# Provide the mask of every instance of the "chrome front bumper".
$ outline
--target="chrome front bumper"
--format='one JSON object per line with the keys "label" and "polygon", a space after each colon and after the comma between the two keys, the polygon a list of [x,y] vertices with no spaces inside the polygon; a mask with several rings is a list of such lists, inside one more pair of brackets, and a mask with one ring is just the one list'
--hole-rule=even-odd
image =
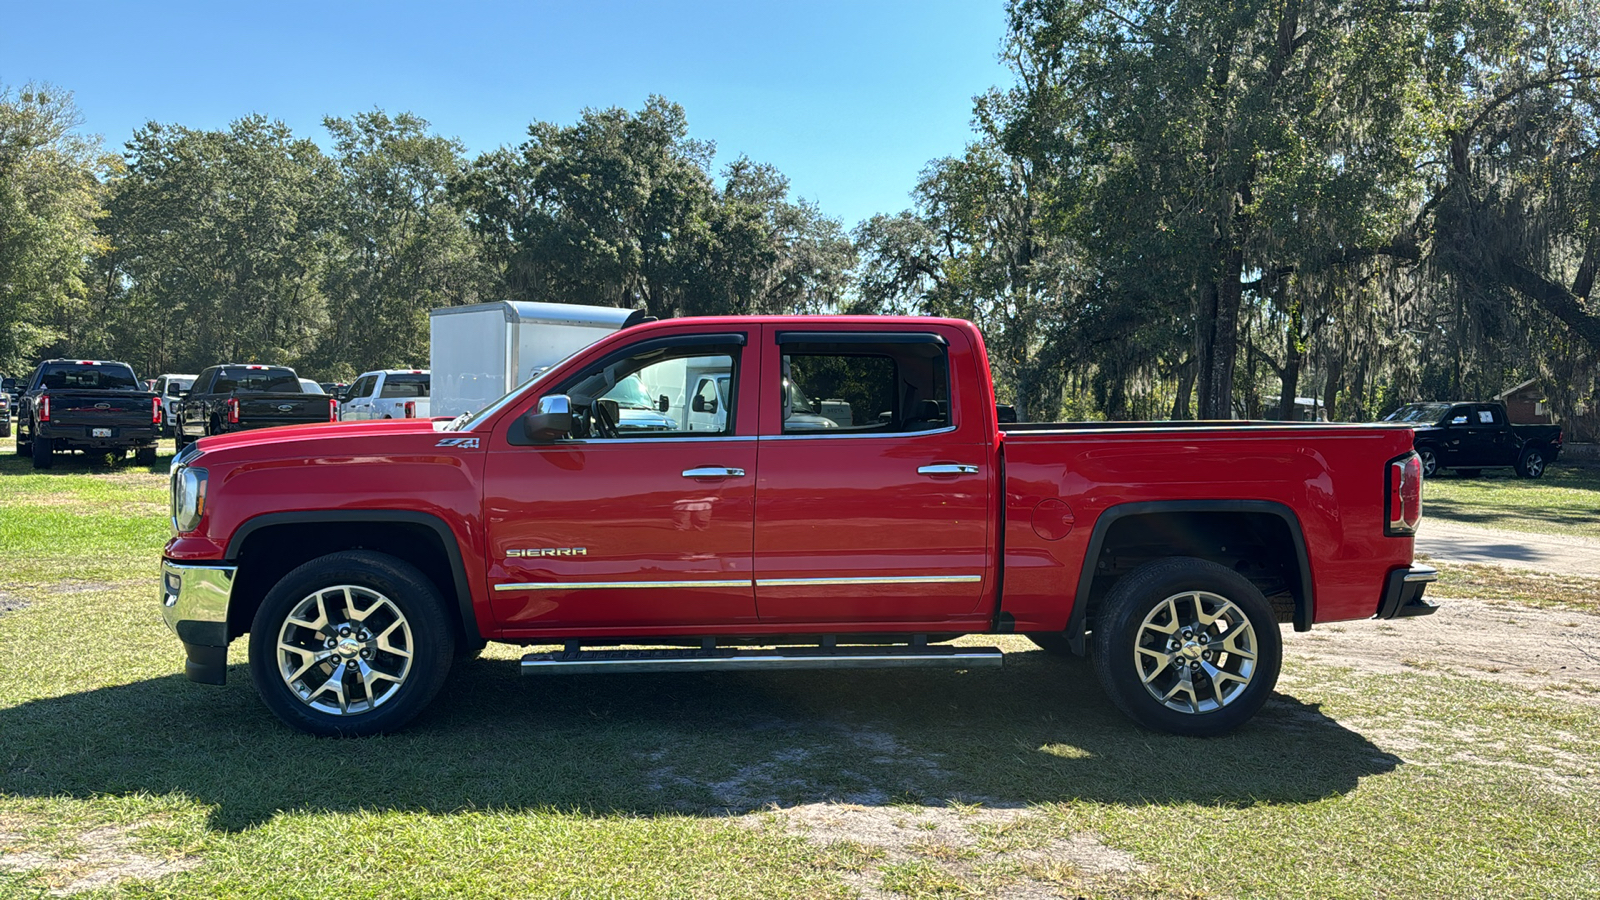
{"label": "chrome front bumper", "polygon": [[187,657],[185,672],[190,681],[211,684],[225,684],[228,642],[228,610],[236,567],[223,565],[193,565],[162,560],[161,597],[163,619],[184,645]]}

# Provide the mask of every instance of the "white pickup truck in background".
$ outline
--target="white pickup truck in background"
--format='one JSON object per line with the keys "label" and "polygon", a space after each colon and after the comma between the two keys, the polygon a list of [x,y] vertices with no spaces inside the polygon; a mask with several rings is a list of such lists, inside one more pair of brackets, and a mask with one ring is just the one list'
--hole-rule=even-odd
{"label": "white pickup truck in background", "polygon": [[365,373],[358,377],[340,399],[340,421],[349,421],[430,417],[431,374],[427,369],[391,369]]}

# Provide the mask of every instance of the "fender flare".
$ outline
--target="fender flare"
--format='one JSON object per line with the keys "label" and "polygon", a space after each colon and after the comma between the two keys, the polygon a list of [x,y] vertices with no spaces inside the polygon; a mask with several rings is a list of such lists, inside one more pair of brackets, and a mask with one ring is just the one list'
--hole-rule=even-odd
{"label": "fender flare", "polygon": [[1295,631],[1309,631],[1314,619],[1314,589],[1304,535],[1298,518],[1289,506],[1275,501],[1249,500],[1193,500],[1189,501],[1157,501],[1124,503],[1107,508],[1096,520],[1080,571],[1073,607],[1065,633],[1075,653],[1082,655],[1085,651],[1087,606],[1096,570],[1095,564],[1102,552],[1105,538],[1112,526],[1120,520],[1136,516],[1170,513],[1205,513],[1210,512],[1264,514],[1280,518],[1288,529],[1295,553],[1303,600],[1297,600],[1293,624]]}
{"label": "fender flare", "polygon": [[463,557],[457,539],[447,524],[437,515],[420,511],[375,509],[371,510],[333,510],[266,513],[251,518],[240,524],[228,541],[226,558],[235,565],[245,542],[251,534],[264,528],[284,525],[370,522],[420,525],[434,532],[444,548],[454,584],[459,619],[464,633],[469,639],[482,640],[483,636],[474,611],[472,594],[467,580]]}

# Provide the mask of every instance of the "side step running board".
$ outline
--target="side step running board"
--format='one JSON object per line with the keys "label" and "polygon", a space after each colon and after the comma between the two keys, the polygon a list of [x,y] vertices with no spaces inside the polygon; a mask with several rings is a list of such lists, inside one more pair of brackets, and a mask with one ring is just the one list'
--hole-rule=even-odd
{"label": "side step running board", "polygon": [[999,648],[930,646],[842,647],[805,646],[755,649],[717,648],[703,649],[577,650],[526,654],[521,661],[522,674],[584,674],[606,672],[740,671],[744,670],[931,667],[968,668],[1002,665],[1003,655]]}

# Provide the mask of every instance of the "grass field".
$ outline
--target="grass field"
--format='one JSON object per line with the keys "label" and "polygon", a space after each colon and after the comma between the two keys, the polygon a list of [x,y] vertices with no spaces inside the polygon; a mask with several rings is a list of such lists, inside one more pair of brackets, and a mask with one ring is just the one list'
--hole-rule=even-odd
{"label": "grass field", "polygon": [[1425,482],[1424,515],[1458,523],[1508,530],[1552,534],[1573,534],[1600,538],[1600,469],[1563,466],[1559,464],[1550,468],[1543,478],[1536,480],[1519,479],[1509,470],[1486,470],[1480,475],[1470,478],[1443,473]]}
{"label": "grass field", "polygon": [[[1109,705],[1084,662],[1049,657],[1017,638],[978,639],[1010,650],[1005,668],[969,671],[621,676],[524,681],[517,675],[514,650],[495,648],[455,673],[440,699],[404,734],[369,740],[319,740],[287,731],[256,701],[236,643],[227,687],[194,686],[181,677],[181,650],[158,618],[154,570],[166,532],[164,468],[96,467],[66,457],[44,475],[9,454],[0,464],[0,814],[0,896],[165,897],[979,898],[1118,897],[1595,897],[1600,886],[1600,696],[1556,693],[1438,671],[1376,672],[1289,659],[1278,693],[1250,725],[1221,740],[1180,739],[1139,731]],[[1494,578],[1469,571],[1448,592],[1469,604]],[[1592,636],[1600,618],[1576,601],[1559,611]],[[1406,622],[1340,625],[1377,641]],[[1493,602],[1519,604],[1515,588]]]}

